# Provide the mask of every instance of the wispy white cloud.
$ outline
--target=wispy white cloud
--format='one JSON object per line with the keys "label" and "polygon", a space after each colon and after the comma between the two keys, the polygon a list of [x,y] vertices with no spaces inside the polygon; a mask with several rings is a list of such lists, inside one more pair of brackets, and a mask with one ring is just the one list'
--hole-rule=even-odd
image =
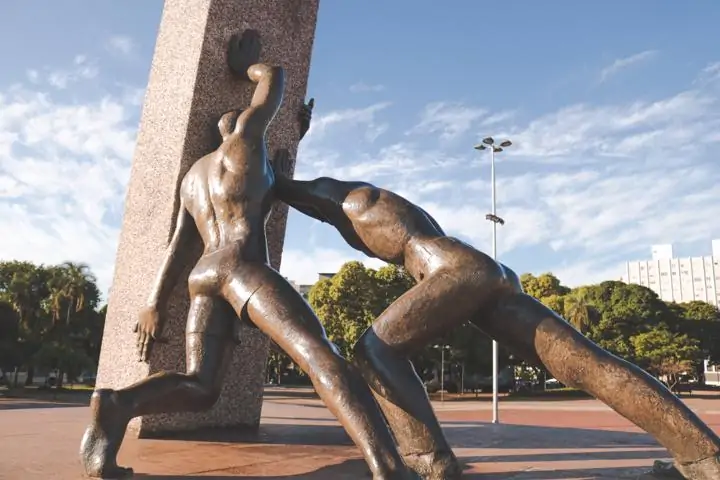
{"label": "wispy white cloud", "polygon": [[114,53],[126,56],[131,55],[134,51],[136,47],[134,40],[130,37],[126,35],[115,35],[110,37],[107,41],[107,49]]}
{"label": "wispy white cloud", "polygon": [[[699,246],[720,235],[716,219],[720,214],[720,174],[712,155],[719,138],[720,116],[718,91],[698,87],[650,101],[603,105],[581,104],[566,106],[505,129],[515,144],[498,168],[498,212],[507,222],[498,231],[498,255],[519,271],[554,271],[565,282],[572,285],[619,278],[622,262],[642,256],[650,244],[672,241]],[[411,143],[400,143],[370,151],[344,155],[342,146],[330,145],[333,134],[328,131],[327,142],[316,146],[330,153],[321,173],[312,161],[301,167],[307,179],[316,173],[347,179],[369,180],[402,194],[434,215],[448,233],[462,237],[485,252],[490,250],[491,228],[484,215],[490,210],[489,166],[484,156],[478,165],[476,157],[458,156],[442,141],[436,149],[419,148]],[[512,115],[487,112],[466,116],[459,130],[469,133],[485,119],[502,116],[498,126],[517,119]],[[441,132],[447,126],[425,123],[424,128]],[[536,253],[540,251],[553,252],[547,260]],[[434,110],[443,112],[442,103]]]}
{"label": "wispy white cloud", "polygon": [[358,109],[352,108],[332,111],[319,114],[315,113],[309,130],[305,142],[309,144],[323,137],[326,133],[328,129],[335,126],[351,127],[364,126],[368,129],[366,133],[370,132],[369,137],[373,140],[379,136],[378,131],[383,132],[387,129],[386,124],[376,122],[376,115],[381,111],[389,107],[391,102],[380,102],[367,107]]}
{"label": "wispy white cloud", "polygon": [[708,63],[698,76],[695,83],[706,84],[714,82],[720,80],[720,61]]}
{"label": "wispy white cloud", "polygon": [[684,145],[689,149],[699,139],[717,131],[720,123],[720,114],[717,109],[718,98],[709,92],[698,90],[687,90],[670,97],[652,102],[637,102],[629,104],[598,106],[582,104],[573,105],[542,116],[530,122],[527,126],[514,129],[510,134],[515,143],[513,152],[542,161],[558,162],[571,161],[606,161],[606,157],[625,157],[646,154],[651,151],[657,152]]}
{"label": "wispy white cloud", "polygon": [[[432,213],[449,233],[460,237],[489,252],[491,227],[484,217],[490,206],[489,166],[470,149],[454,149],[449,139],[477,134],[486,121],[498,135],[508,134],[515,143],[498,166],[498,212],[507,222],[498,232],[499,257],[521,272],[553,270],[570,285],[615,277],[621,263],[641,253],[647,244],[677,240],[696,244],[720,235],[717,219],[720,215],[720,172],[714,162],[713,151],[720,138],[720,114],[717,89],[704,84],[653,101],[602,105],[588,103],[571,105],[528,119],[519,119],[508,111],[494,112],[447,102],[434,105],[437,122],[426,121],[421,128],[436,135],[417,138],[388,129],[388,103],[316,113],[310,133],[299,149],[298,178],[327,175],[342,179],[370,181],[400,193]],[[41,83],[12,88],[0,93],[0,231],[14,233],[0,237],[0,251],[4,257],[54,263],[68,259],[89,262],[106,288],[111,278],[124,190],[129,173],[140,90],[125,89],[118,95],[82,105],[60,101],[57,93]],[[348,248],[310,245],[304,250],[291,241],[283,260],[282,273],[299,282],[312,283],[318,271],[335,270],[346,260],[364,258]],[[88,62],[81,58],[67,71]]]}
{"label": "wispy white cloud", "polygon": [[[62,90],[66,89],[70,84],[85,80],[94,79],[98,74],[98,68],[89,61],[85,55],[78,55],[74,58],[72,67],[53,70],[47,76],[46,80],[49,85],[57,89]],[[38,83],[40,77],[35,69],[28,72],[28,76],[31,82]]]}
{"label": "wispy white cloud", "polygon": [[[128,107],[118,99],[109,96],[97,102],[77,105],[58,101],[50,93],[30,89],[26,86],[18,86],[0,96],[0,187],[0,231],[13,233],[0,236],[0,251],[3,259],[17,259],[48,263],[56,263],[69,260],[89,263],[98,277],[102,289],[105,293],[111,281],[124,189],[129,177],[130,159],[134,144],[135,122],[130,119]],[[86,60],[79,58],[73,64],[82,66]]]}
{"label": "wispy white cloud", "polygon": [[616,59],[612,64],[602,69],[600,76],[600,82],[604,82],[621,71],[630,67],[647,61],[657,56],[658,52],[655,50],[646,50],[630,56]]}
{"label": "wispy white cloud", "polygon": [[438,134],[441,139],[447,140],[455,138],[467,132],[475,123],[486,115],[487,110],[483,108],[474,107],[455,102],[434,102],[426,106],[421,114],[419,123],[406,133],[411,134]]}
{"label": "wispy white cloud", "polygon": [[350,86],[349,89],[352,93],[375,92],[379,92],[384,91],[386,87],[381,84],[368,84],[363,82],[359,82]]}

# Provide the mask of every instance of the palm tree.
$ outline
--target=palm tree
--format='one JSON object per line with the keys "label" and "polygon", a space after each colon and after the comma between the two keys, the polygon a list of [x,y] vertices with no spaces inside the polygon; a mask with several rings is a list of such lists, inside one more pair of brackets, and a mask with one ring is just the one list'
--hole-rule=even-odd
{"label": "palm tree", "polygon": [[588,332],[594,320],[594,312],[593,307],[589,304],[587,299],[583,292],[572,292],[565,297],[565,312],[566,318],[570,324],[574,326],[577,330],[584,334]]}
{"label": "palm tree", "polygon": [[[28,262],[11,261],[9,262],[0,262],[0,297],[11,306],[17,314],[19,343],[18,347],[23,352],[23,364],[28,360],[28,352],[35,350],[40,345],[41,339],[48,326],[47,317],[43,308],[44,301],[48,294],[47,271],[42,265],[38,266]],[[32,364],[28,364],[28,375],[25,384],[32,383],[34,370]],[[17,383],[17,372],[22,365],[16,365],[15,384]]]}
{"label": "palm tree", "polygon": [[87,265],[83,263],[64,262],[53,269],[51,284],[52,288],[50,296],[50,308],[55,322],[59,322],[61,314],[65,314],[65,325],[70,326],[72,312],[80,312],[86,305],[86,290],[90,284],[95,284],[96,280],[94,276]]}
{"label": "palm tree", "polygon": [[[88,298],[87,293],[89,288],[95,285],[95,279],[87,265],[82,263],[65,262],[52,268],[50,284],[50,293],[48,297],[49,309],[53,319],[54,339],[65,345],[78,335],[72,335],[79,330],[82,319],[72,314],[80,312],[86,307]],[[62,368],[58,374],[58,388],[62,385],[63,373]]]}

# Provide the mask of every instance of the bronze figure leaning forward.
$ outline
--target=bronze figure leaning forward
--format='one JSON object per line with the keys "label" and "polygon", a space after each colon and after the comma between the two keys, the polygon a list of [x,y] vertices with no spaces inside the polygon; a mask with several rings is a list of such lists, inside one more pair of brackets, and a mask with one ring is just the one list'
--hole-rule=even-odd
{"label": "bronze figure leaning forward", "polygon": [[[190,235],[197,231],[204,242],[204,252],[188,278],[191,302],[186,329],[187,373],[161,372],[120,390],[100,389],[94,393],[91,404],[93,419],[82,440],[81,459],[87,475],[114,479],[131,474],[133,470],[116,465],[116,457],[129,420],[140,415],[209,409],[217,400],[233,347],[233,324],[239,317],[253,323],[272,339],[309,375],[317,392],[361,450],[376,479],[402,479],[415,477],[402,462],[392,437],[367,385],[359,373],[340,356],[326,337],[323,327],[302,297],[281,275],[268,266],[265,224],[273,203],[274,173],[267,159],[265,133],[282,102],[284,87],[283,68],[259,64],[259,39],[249,30],[231,49],[230,64],[237,73],[246,73],[246,78],[257,85],[250,106],[242,112],[232,112],[223,116],[219,124],[223,140],[219,148],[196,162],[183,179],[180,191],[180,210],[175,231],[148,307],[142,311],[137,329],[141,358],[147,357],[148,348],[160,333],[162,326],[161,310],[168,299],[174,280],[181,268],[182,252]],[[230,308],[238,315],[227,315]]]}
{"label": "bronze figure leaning forward", "polygon": [[[597,346],[550,309],[524,293],[517,276],[512,270],[457,239],[446,235],[430,215],[401,196],[364,182],[347,182],[325,177],[309,181],[290,180],[280,170],[276,178],[276,197],[303,213],[334,226],[350,246],[370,256],[404,267],[418,283],[391,305],[362,336],[355,347],[355,361],[373,390],[396,439],[406,463],[428,479],[457,478],[460,474],[458,463],[442,431],[423,386],[408,357],[448,330],[470,320],[484,332],[528,361],[545,367],[564,384],[585,390],[652,435],[673,454],[676,467],[688,480],[720,480],[720,438],[681,401],[645,371]],[[282,169],[289,163],[281,158],[275,168]]]}

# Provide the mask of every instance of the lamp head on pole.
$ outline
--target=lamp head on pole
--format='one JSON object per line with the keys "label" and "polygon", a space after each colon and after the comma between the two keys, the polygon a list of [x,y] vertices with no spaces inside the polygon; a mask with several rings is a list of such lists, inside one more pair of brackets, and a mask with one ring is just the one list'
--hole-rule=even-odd
{"label": "lamp head on pole", "polygon": [[494,139],[491,137],[487,137],[483,139],[482,142],[487,145],[491,145],[494,143]]}
{"label": "lamp head on pole", "polygon": [[504,140],[501,144],[500,142],[500,146],[506,148],[511,146],[512,144],[513,143],[509,140]]}
{"label": "lamp head on pole", "polygon": [[497,153],[498,152],[502,152],[503,150],[503,148],[495,146],[493,147],[493,151]]}
{"label": "lamp head on pole", "polygon": [[474,149],[479,150],[483,150],[487,149],[486,145],[482,144],[479,144],[474,146]]}

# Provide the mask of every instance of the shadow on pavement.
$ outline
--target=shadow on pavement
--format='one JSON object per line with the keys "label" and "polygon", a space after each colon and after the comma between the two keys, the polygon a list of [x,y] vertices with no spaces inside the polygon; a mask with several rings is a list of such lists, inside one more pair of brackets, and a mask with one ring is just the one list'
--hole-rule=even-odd
{"label": "shadow on pavement", "polygon": [[[230,472],[218,472],[214,474],[173,476],[169,475],[151,475],[136,473],[134,478],[139,478],[148,480],[201,479],[217,480],[235,477],[242,478],[246,480],[281,480],[285,479],[344,480],[367,478],[371,478],[370,473],[362,460],[348,460],[339,464],[321,468],[315,471],[302,474],[288,475],[261,476],[237,474]],[[649,468],[608,468],[575,470],[569,469],[550,471],[514,471],[499,473],[465,473],[462,478],[466,479],[485,480],[554,480],[583,478],[620,480],[627,479],[635,479],[641,474],[649,470]]]}
{"label": "shadow on pavement", "polygon": [[315,471],[301,474],[265,476],[246,475],[239,472],[236,474],[230,471],[224,472],[211,472],[210,474],[173,476],[161,475],[150,475],[139,473],[135,473],[134,478],[150,480],[182,480],[191,479],[214,480],[227,479],[233,477],[241,478],[245,480],[274,480],[293,479],[340,480],[371,479],[372,477],[364,461],[360,460],[347,460],[342,463],[321,468]]}
{"label": "shadow on pavement", "polygon": [[[668,457],[666,451],[647,434],[636,432],[585,429],[581,428],[553,427],[484,423],[480,422],[443,422],[443,426],[452,448],[515,449],[536,449],[540,450],[561,449],[615,449],[599,452],[539,453],[500,455],[473,457],[473,462],[503,462],[584,460],[590,457],[600,460],[651,459]],[[203,442],[240,443],[268,445],[347,446],[354,445],[341,426],[323,424],[317,425],[264,424],[256,430],[209,430],[165,436],[161,438]],[[325,423],[328,419],[306,419],[314,422]]]}
{"label": "shadow on pavement", "polygon": [[521,471],[497,473],[482,473],[466,474],[463,478],[479,480],[560,480],[564,479],[623,480],[636,480],[638,476],[650,470],[650,467],[646,468],[616,468],[588,469],[576,470],[568,469],[549,471]]}
{"label": "shadow on pavement", "polygon": [[14,400],[6,402],[0,402],[0,411],[5,410],[35,409],[37,409],[79,407],[86,405],[82,403],[65,403],[46,401],[29,401]]}

